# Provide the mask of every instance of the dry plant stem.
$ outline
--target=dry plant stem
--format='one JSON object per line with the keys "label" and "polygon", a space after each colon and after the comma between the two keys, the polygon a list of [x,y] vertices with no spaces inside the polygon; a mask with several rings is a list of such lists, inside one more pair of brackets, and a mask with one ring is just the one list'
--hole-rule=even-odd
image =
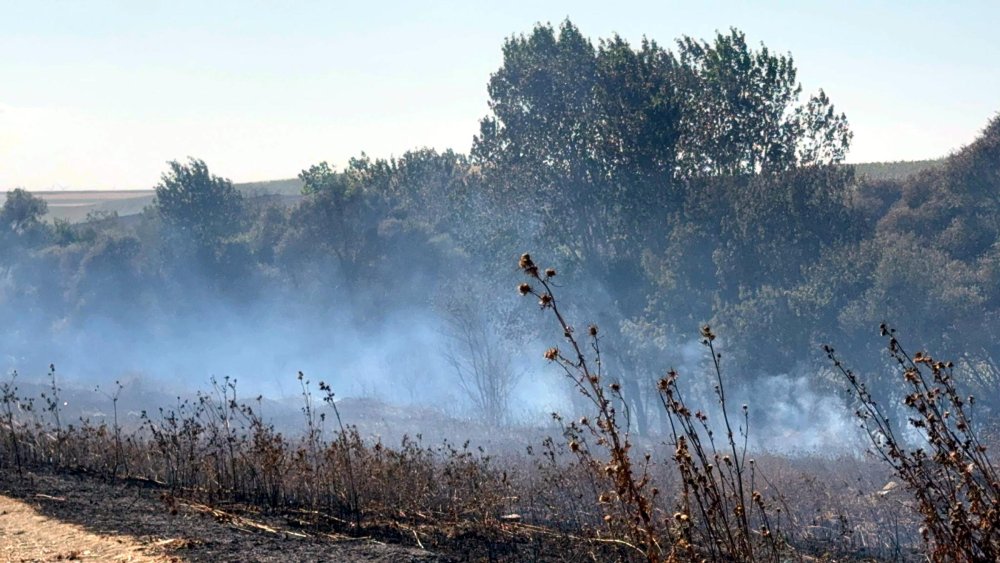
{"label": "dry plant stem", "polygon": [[[649,482],[648,475],[644,472],[640,477],[636,477],[629,452],[631,445],[628,438],[628,431],[619,427],[614,407],[606,395],[602,382],[599,341],[596,326],[589,328],[596,368],[591,366],[571,326],[564,317],[553,294],[550,279],[556,275],[554,270],[546,270],[542,276],[528,254],[521,257],[521,269],[531,278],[541,284],[543,290],[539,291],[524,283],[520,288],[522,295],[532,294],[537,297],[542,308],[551,310],[572,350],[570,357],[565,356],[556,347],[546,352],[547,359],[557,362],[579,391],[597,408],[598,418],[596,431],[587,420],[582,424],[605,441],[610,459],[605,470],[614,481],[620,508],[626,516],[625,522],[640,538],[648,561],[659,561],[663,551],[659,543],[657,526],[654,521],[652,495],[648,496],[643,490]],[[612,387],[612,391],[616,396],[620,392]],[[611,522],[610,513],[605,520]]]}
{"label": "dry plant stem", "polygon": [[744,474],[748,434],[749,434],[747,410],[744,405],[744,440],[742,451],[738,452],[734,434],[729,418],[720,362],[721,356],[714,347],[714,336],[708,326],[703,329],[704,341],[710,351],[717,383],[715,388],[718,398],[727,434],[727,440],[731,452],[736,474],[732,479],[736,486],[737,492],[735,512],[744,531],[742,537],[743,547],[750,560],[754,560],[753,545],[751,541],[752,534],[748,519],[746,507],[746,496],[744,488]]}
{"label": "dry plant stem", "polygon": [[[747,460],[749,428],[748,407],[743,405],[742,444],[737,444],[737,437],[730,419],[720,363],[721,356],[714,347],[715,336],[707,326],[702,329],[703,342],[712,354],[716,382],[715,391],[723,414],[728,454],[720,453],[706,415],[699,411],[694,413],[686,406],[677,384],[678,374],[672,370],[658,384],[658,395],[667,414],[675,449],[674,460],[680,474],[681,488],[678,500],[679,512],[658,522],[654,514],[658,488],[651,487],[650,454],[638,468],[631,457],[629,435],[630,414],[619,384],[602,385],[601,360],[597,326],[590,326],[592,367],[570,324],[566,321],[553,294],[551,279],[557,274],[550,268],[543,275],[527,254],[521,257],[520,268],[540,286],[520,284],[520,294],[537,296],[541,308],[551,310],[570,345],[571,353],[565,356],[558,348],[550,348],[544,356],[558,364],[580,392],[596,406],[598,415],[596,424],[585,418],[568,426],[566,433],[571,440],[570,447],[585,466],[600,467],[578,430],[587,429],[607,451],[611,459],[605,470],[616,484],[619,510],[625,515],[626,531],[644,551],[649,560],[694,560],[779,561],[786,546],[773,526],[763,495],[755,489],[756,469],[754,460]],[[619,425],[611,397],[623,405],[624,427]],[[598,501],[606,507],[608,500],[602,493]],[[609,512],[604,518],[611,523]]]}
{"label": "dry plant stem", "polygon": [[14,455],[18,475],[22,475],[22,464],[21,449],[18,437],[18,432],[14,415],[20,408],[20,402],[17,393],[18,390],[15,384],[17,376],[17,372],[13,371],[9,381],[4,382],[0,388],[2,395],[3,410],[2,412],[8,432],[9,438]]}
{"label": "dry plant stem", "polygon": [[903,382],[909,392],[903,402],[912,415],[908,419],[909,425],[920,433],[924,447],[910,447],[894,433],[891,419],[884,413],[860,378],[842,364],[831,347],[824,347],[827,355],[847,382],[859,406],[856,413],[876,452],[908,486],[917,501],[917,508],[924,522],[921,532],[934,561],[995,561],[1000,559],[1000,479],[984,445],[975,431],[968,408],[974,404],[974,397],[962,397],[957,390],[951,362],[941,362],[922,352],[909,355],[896,338],[894,330],[883,324],[880,331],[888,341],[889,355],[902,372]]}
{"label": "dry plant stem", "polygon": [[62,452],[63,432],[60,414],[60,389],[57,384],[55,365],[50,363],[48,375],[50,383],[49,394],[42,393],[41,397],[46,403],[46,408],[52,416],[55,424],[55,448],[54,457],[56,467],[62,465]]}
{"label": "dry plant stem", "polygon": [[[128,470],[127,462],[122,444],[121,435],[121,427],[119,421],[118,404],[120,395],[124,387],[120,381],[115,381],[116,389],[113,394],[103,393],[112,401],[113,423],[114,445],[115,456],[110,478],[111,482],[115,483],[120,468],[127,474]],[[95,390],[100,392],[99,385]]]}
{"label": "dry plant stem", "polygon": [[339,429],[338,440],[343,447],[345,464],[348,476],[348,485],[349,507],[354,519],[355,527],[360,529],[361,523],[362,510],[361,508],[355,479],[351,453],[351,445],[348,439],[348,434],[343,423],[340,412],[335,400],[335,394],[330,386],[321,381],[319,385],[321,391],[325,392],[324,401],[331,406],[336,417]]}

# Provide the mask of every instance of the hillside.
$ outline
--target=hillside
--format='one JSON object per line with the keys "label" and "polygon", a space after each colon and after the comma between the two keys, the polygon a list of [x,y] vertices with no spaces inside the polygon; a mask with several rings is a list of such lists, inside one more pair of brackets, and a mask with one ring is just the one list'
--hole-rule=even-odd
{"label": "hillside", "polygon": [[[91,214],[116,214],[122,217],[141,213],[145,207],[151,204],[154,198],[154,190],[78,190],[38,191],[33,193],[46,201],[49,209],[47,217],[51,220],[58,219],[74,222],[84,221]],[[302,187],[302,181],[296,178],[290,179],[243,183],[234,184],[236,188],[250,197],[276,196],[288,203],[293,203],[298,200]]]}
{"label": "hillside", "polygon": [[881,162],[860,163],[854,165],[858,176],[873,180],[900,180],[924,170],[940,166],[944,161],[943,157],[938,159],[909,161]]}

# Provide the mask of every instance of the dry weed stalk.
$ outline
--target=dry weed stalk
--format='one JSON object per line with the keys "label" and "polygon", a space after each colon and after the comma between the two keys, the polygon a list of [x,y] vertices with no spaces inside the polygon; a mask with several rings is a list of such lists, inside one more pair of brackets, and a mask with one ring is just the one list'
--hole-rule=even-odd
{"label": "dry weed stalk", "polygon": [[598,502],[607,507],[604,518],[612,532],[622,528],[630,542],[651,562],[660,561],[671,555],[674,545],[661,545],[665,521],[654,516],[654,501],[660,490],[650,485],[649,471],[650,455],[646,454],[643,464],[636,468],[629,452],[633,446],[630,439],[627,402],[619,401],[624,406],[626,422],[623,426],[619,421],[617,411],[611,398],[621,398],[621,386],[617,383],[604,385],[597,325],[589,325],[588,332],[593,359],[592,363],[574,333],[574,329],[563,316],[552,290],[551,279],[557,275],[554,269],[539,270],[528,253],[520,257],[519,268],[542,287],[540,291],[527,282],[519,286],[520,294],[537,296],[540,308],[551,310],[557,320],[570,349],[569,356],[556,347],[550,348],[545,352],[545,358],[559,365],[582,396],[596,408],[597,416],[593,421],[586,417],[570,425],[570,432],[581,439],[584,431],[596,440],[597,445],[605,449],[610,459],[604,462],[593,455],[583,439],[571,441],[570,448],[582,462],[598,473],[603,472],[610,480],[612,490],[599,493]]}
{"label": "dry weed stalk", "polygon": [[[527,253],[519,261],[519,267],[533,282],[519,285],[519,294],[536,296],[540,307],[553,313],[570,348],[566,354],[557,347],[547,349],[544,357],[560,366],[573,385],[596,409],[596,420],[584,417],[566,428],[571,448],[581,463],[608,477],[612,490],[600,490],[597,501],[606,509],[604,518],[611,534],[621,534],[650,561],[703,560],[778,561],[787,547],[768,515],[768,504],[756,486],[756,468],[753,460],[747,460],[748,407],[743,406],[743,442],[741,447],[730,422],[718,353],[713,344],[715,336],[707,326],[702,329],[703,342],[711,351],[716,375],[715,389],[721,409],[726,433],[727,453],[719,452],[707,416],[701,412],[692,413],[685,403],[677,386],[677,373],[672,371],[658,382],[659,395],[668,415],[675,451],[673,459],[681,475],[682,487],[676,510],[671,517],[656,506],[661,491],[651,483],[651,455],[647,452],[639,462],[632,459],[631,418],[620,384],[604,382],[598,326],[588,326],[589,355],[560,310],[551,283],[557,272],[552,268],[541,270]],[[606,462],[590,448],[586,438],[592,438],[608,457]],[[619,415],[614,405],[622,405],[624,412]]]}
{"label": "dry weed stalk", "polygon": [[[711,352],[716,380],[714,387],[726,432],[723,452],[715,443],[715,434],[704,411],[691,411],[685,402],[678,384],[678,373],[672,370],[656,384],[662,404],[667,413],[675,450],[673,459],[681,475],[682,487],[679,510],[673,517],[679,522],[685,545],[698,546],[696,551],[707,552],[713,560],[724,559],[746,561],[779,561],[787,548],[775,521],[769,516],[770,504],[757,488],[757,467],[754,459],[747,459],[749,428],[749,407],[742,405],[741,445],[737,443],[737,437],[729,417],[725,389],[721,373],[721,355],[714,346],[715,335],[708,325],[701,329],[702,342]],[[774,508],[775,513],[781,514],[781,508]]]}
{"label": "dry weed stalk", "polygon": [[910,447],[894,428],[894,424],[859,377],[839,360],[833,348],[826,346],[825,350],[836,369],[842,374],[858,404],[856,414],[869,437],[874,451],[902,480],[916,499],[916,506],[923,520],[921,533],[933,561],[984,562],[1000,561],[1000,477],[975,429],[969,412],[975,401],[974,396],[964,397],[958,392],[951,362],[942,362],[923,352],[908,354],[895,336],[895,330],[883,324],[880,333],[887,339],[890,356],[900,370],[907,393],[903,402],[909,411],[908,424],[920,434],[920,446]]}

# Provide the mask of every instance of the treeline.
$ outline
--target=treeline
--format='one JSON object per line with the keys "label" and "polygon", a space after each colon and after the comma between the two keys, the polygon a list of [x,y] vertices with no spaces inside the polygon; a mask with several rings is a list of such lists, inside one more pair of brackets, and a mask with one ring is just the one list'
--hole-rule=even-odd
{"label": "treeline", "polygon": [[[501,358],[537,336],[516,307],[514,257],[529,249],[587,295],[585,316],[601,326],[609,372],[620,378],[643,430],[653,424],[642,415],[658,371],[677,361],[677,349],[697,338],[698,326],[710,322],[745,384],[760,376],[809,369],[821,376],[819,345],[829,343],[875,372],[881,361],[871,334],[881,321],[893,322],[914,342],[956,359],[962,383],[984,398],[998,397],[997,332],[1000,326],[1000,120],[992,119],[980,138],[934,167],[902,180],[860,176],[842,162],[852,140],[848,122],[822,91],[803,98],[792,57],[750,45],[737,29],[705,41],[684,37],[670,49],[648,39],[635,46],[616,36],[593,43],[568,21],[556,28],[544,24],[504,42],[503,64],[488,81],[489,107],[469,155],[421,149],[390,159],[356,158],[341,172],[322,162],[302,172],[304,199],[292,206],[240,194],[228,180],[212,175],[203,161],[172,162],[157,188],[156,203],[133,222],[98,216],[81,224],[44,223],[45,204],[20,189],[10,193],[0,215],[0,316],[9,350],[27,349],[30,341],[94,315],[156,335],[154,325],[194,312],[209,298],[237,311],[264,299],[301,304],[296,312],[321,317],[344,307],[373,327],[399,309],[431,310],[449,320],[456,354],[451,363],[469,397],[492,421],[504,420],[513,373]],[[489,361],[461,361],[487,346]]]}

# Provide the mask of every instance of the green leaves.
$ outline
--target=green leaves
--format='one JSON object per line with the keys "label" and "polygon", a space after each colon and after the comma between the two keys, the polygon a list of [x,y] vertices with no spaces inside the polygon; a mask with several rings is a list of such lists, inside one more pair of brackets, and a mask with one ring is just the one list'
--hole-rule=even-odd
{"label": "green leaves", "polygon": [[47,203],[41,198],[33,195],[26,190],[19,188],[7,192],[5,201],[0,211],[0,228],[5,232],[12,232],[19,235],[24,233],[39,224],[41,219],[47,212]]}
{"label": "green leaves", "polygon": [[156,207],[163,221],[178,232],[190,236],[197,245],[210,246],[220,240],[234,235],[240,231],[243,211],[243,195],[234,188],[230,180],[212,175],[203,160],[190,158],[186,165],[176,161],[169,162],[169,171],[162,175],[160,184],[156,186]]}
{"label": "green leaves", "polygon": [[750,48],[743,33],[733,27],[728,34],[719,33],[712,44],[686,37],[678,41],[678,77],[682,100],[682,133],[679,146],[679,174],[684,177],[750,174],[783,171],[799,166],[839,163],[843,160],[850,145],[851,135],[845,115],[836,113],[832,104],[822,90],[802,105],[798,104],[802,86],[797,81],[797,72],[791,55],[773,55],[764,44],[756,52]]}

